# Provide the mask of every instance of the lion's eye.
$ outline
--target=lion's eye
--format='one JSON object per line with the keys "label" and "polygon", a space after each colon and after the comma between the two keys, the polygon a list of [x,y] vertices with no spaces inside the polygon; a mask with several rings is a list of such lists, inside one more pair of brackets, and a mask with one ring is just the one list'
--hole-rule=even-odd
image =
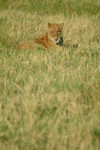
{"label": "lion's eye", "polygon": [[51,33],[54,33],[52,30]]}

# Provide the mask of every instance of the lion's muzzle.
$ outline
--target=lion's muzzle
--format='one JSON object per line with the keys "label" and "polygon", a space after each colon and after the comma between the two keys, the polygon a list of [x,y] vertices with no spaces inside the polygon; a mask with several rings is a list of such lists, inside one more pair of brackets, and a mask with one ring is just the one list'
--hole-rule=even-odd
{"label": "lion's muzzle", "polygon": [[60,46],[63,46],[63,37],[61,35],[59,42],[57,43],[56,44]]}

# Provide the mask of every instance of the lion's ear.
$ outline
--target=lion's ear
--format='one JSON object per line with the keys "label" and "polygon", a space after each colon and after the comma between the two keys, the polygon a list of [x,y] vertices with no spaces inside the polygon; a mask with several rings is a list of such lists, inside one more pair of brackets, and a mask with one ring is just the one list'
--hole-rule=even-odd
{"label": "lion's ear", "polygon": [[48,29],[51,25],[48,21]]}
{"label": "lion's ear", "polygon": [[60,23],[59,26],[61,28],[63,28],[64,24],[65,23]]}

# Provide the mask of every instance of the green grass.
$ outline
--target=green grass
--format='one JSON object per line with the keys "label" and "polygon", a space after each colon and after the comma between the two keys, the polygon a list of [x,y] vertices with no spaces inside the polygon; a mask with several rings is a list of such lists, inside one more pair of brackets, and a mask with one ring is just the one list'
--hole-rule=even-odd
{"label": "green grass", "polygon": [[71,0],[51,0],[53,1],[45,0],[44,1],[38,0],[39,1],[35,0],[34,1],[32,0],[13,0],[15,1],[11,0],[1,0],[0,3],[0,9],[4,9],[5,8],[9,9],[20,10],[33,13],[36,12],[40,13],[41,15],[48,14],[55,14],[62,13],[66,16],[74,14],[80,15],[78,16],[86,14],[92,16],[90,15],[95,15],[100,14],[100,4],[99,0],[91,1],[93,0],[75,0],[77,1]]}
{"label": "green grass", "polygon": [[[100,10],[99,8],[100,4],[99,0],[91,1],[93,0],[84,0],[70,1],[66,0],[38,1],[34,0],[34,4],[31,0],[11,1],[13,0],[2,0],[0,3],[0,150],[100,150],[100,74]],[[64,22],[63,36],[66,47],[65,49],[61,48],[49,51],[44,51],[41,49],[34,49],[18,51],[15,48],[20,41],[32,39],[41,36],[46,32],[47,24],[48,22],[59,23]]]}

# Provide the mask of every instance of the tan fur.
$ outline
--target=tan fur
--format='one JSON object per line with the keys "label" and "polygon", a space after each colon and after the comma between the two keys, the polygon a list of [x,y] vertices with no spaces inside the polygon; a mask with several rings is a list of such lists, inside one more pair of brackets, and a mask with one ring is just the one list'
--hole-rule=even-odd
{"label": "tan fur", "polygon": [[[63,41],[62,36],[61,38],[63,25],[62,23],[60,24],[52,24],[48,23],[48,26],[46,34],[42,37],[41,38],[37,38],[27,42],[23,42],[19,44],[19,48],[22,49],[28,49],[37,47],[41,47],[45,49],[49,49],[51,48],[53,49],[59,45],[61,46]],[[61,44],[61,45],[59,44],[60,42]]]}

